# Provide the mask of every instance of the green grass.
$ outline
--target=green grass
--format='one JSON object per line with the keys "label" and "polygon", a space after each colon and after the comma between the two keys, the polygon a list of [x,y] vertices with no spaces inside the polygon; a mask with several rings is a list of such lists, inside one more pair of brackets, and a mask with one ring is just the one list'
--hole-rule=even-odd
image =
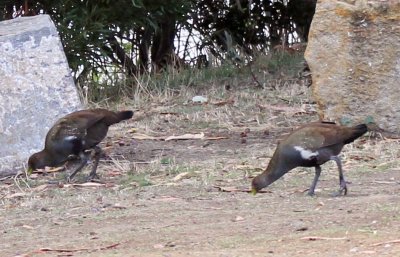
{"label": "green grass", "polygon": [[255,83],[253,75],[257,77],[259,83],[276,88],[277,86],[281,87],[287,84],[288,79],[297,77],[298,72],[302,69],[304,60],[303,53],[290,54],[285,52],[278,52],[266,55],[262,54],[258,55],[251,64],[237,66],[228,62],[216,67],[210,67],[201,69],[191,68],[180,70],[169,68],[164,72],[156,74],[151,74],[147,73],[134,78],[126,78],[116,72],[115,74],[109,73],[106,80],[98,80],[79,85],[83,100],[88,103],[110,103],[133,98],[135,103],[139,97],[141,101],[149,101],[155,95],[160,95],[165,94],[167,90],[169,94],[179,94],[182,88],[192,88],[194,93],[198,93],[200,89],[208,89],[212,86],[218,86],[222,89],[213,96],[224,97],[224,88],[228,87],[232,89],[246,85],[251,85]]}
{"label": "green grass", "polygon": [[186,172],[191,173],[194,175],[194,171],[200,170],[199,169],[199,168],[195,166],[177,165],[170,165],[166,170],[166,174],[170,176],[178,175],[178,174]]}
{"label": "green grass", "polygon": [[143,187],[153,185],[153,184],[149,178],[149,175],[145,173],[139,173],[141,174],[129,172],[128,173],[120,182],[120,184],[124,187],[134,186]]}

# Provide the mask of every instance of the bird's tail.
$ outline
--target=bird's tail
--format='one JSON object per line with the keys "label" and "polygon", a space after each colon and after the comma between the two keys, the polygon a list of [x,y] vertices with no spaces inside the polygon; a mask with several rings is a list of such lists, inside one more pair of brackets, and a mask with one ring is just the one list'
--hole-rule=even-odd
{"label": "bird's tail", "polygon": [[125,120],[132,118],[133,114],[133,111],[119,111],[121,112],[117,112],[118,118],[119,116],[120,121]]}
{"label": "bird's tail", "polygon": [[360,137],[368,131],[368,126],[365,124],[360,124],[353,127],[349,128],[351,131],[350,135],[349,135],[348,139],[345,140],[344,143],[347,144],[351,143],[356,139]]}

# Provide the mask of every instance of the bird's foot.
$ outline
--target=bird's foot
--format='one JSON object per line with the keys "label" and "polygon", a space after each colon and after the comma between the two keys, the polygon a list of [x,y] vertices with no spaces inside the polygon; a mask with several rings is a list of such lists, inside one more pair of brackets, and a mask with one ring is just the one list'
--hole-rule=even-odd
{"label": "bird's foot", "polygon": [[66,178],[67,183],[71,183],[73,178],[73,176],[72,178],[69,174]]}
{"label": "bird's foot", "polygon": [[86,182],[90,182],[95,180],[99,180],[101,178],[96,174],[91,174],[86,178]]}
{"label": "bird's foot", "polygon": [[315,196],[315,187],[313,184],[308,190],[307,195],[310,196]]}
{"label": "bird's foot", "polygon": [[307,194],[307,195],[312,197],[315,196],[315,192],[310,190],[309,190]]}
{"label": "bird's foot", "polygon": [[333,196],[336,197],[342,195],[343,192],[343,195],[347,195],[347,186],[345,181],[344,180],[340,182],[340,187],[339,191],[333,193]]}

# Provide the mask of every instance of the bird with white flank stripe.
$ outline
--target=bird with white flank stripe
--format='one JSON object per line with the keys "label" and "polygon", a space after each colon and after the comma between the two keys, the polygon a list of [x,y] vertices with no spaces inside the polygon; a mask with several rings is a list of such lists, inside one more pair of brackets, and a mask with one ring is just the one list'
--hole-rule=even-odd
{"label": "bird with white flank stripe", "polygon": [[115,112],[104,109],[90,109],[88,110],[83,110],[71,113],[59,119],[48,132],[45,141],[45,146],[43,150],[34,154],[29,158],[28,165],[28,174],[37,169],[42,169],[48,166],[52,167],[61,165],[68,161],[79,158],[81,161],[80,165],[68,177],[69,181],[85,166],[89,157],[87,150],[94,150],[95,154],[95,160],[90,174],[87,180],[93,179],[96,175],[96,171],[102,150],[98,145],[106,136],[108,131],[109,126],[131,118],[133,115],[133,111],[119,111]]}
{"label": "bird with white flank stripe", "polygon": [[279,143],[268,166],[264,172],[253,179],[252,184],[252,193],[255,194],[261,189],[266,187],[278,179],[291,170],[297,167],[315,167],[315,177],[307,194],[314,195],[315,188],[321,172],[321,165],[330,160],[335,161],[338,167],[340,188],[336,196],[342,193],[347,194],[347,187],[344,179],[341,161],[338,156],[345,144],[349,144],[367,132],[368,128],[366,124],[362,124],[352,127],[339,126],[332,122],[315,122],[303,126],[295,130]]}

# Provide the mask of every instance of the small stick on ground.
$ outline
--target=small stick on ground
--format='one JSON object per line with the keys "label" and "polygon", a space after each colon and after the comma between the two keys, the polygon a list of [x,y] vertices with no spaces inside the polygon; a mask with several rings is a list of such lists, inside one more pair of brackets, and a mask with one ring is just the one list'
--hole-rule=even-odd
{"label": "small stick on ground", "polygon": [[348,238],[346,237],[335,238],[325,237],[312,236],[308,237],[302,237],[301,240],[315,241],[318,240],[345,240]]}
{"label": "small stick on ground", "polygon": [[[233,187],[226,186],[228,187],[218,186],[214,186],[214,188],[215,188],[222,192],[240,192],[251,193],[251,191],[250,189],[246,189]],[[256,193],[272,193],[271,191],[263,190],[259,191]]]}
{"label": "small stick on ground", "polygon": [[376,243],[369,246],[379,246],[389,244],[400,243],[400,239],[396,240],[387,241],[378,243]]}
{"label": "small stick on ground", "polygon": [[[251,65],[249,65],[250,72],[252,76],[253,80],[257,85],[257,87],[262,88],[264,88],[262,84],[259,81],[257,77],[253,71]],[[275,86],[272,86],[272,89],[276,90]]]}
{"label": "small stick on ground", "polygon": [[114,243],[114,244],[107,246],[102,247],[94,249],[85,248],[75,249],[57,249],[45,248],[41,248],[37,251],[40,252],[56,252],[63,253],[61,252],[68,253],[74,252],[89,251],[94,251],[105,250],[113,248],[121,244],[119,243]]}

